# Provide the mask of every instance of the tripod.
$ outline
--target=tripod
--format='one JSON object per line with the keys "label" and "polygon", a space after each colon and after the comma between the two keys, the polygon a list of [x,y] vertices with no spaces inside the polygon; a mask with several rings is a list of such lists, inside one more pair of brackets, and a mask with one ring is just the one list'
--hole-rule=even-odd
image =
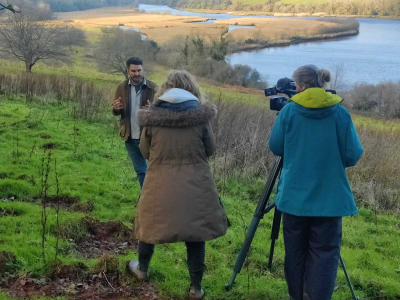
{"label": "tripod", "polygon": [[[275,206],[275,202],[267,204],[277,178],[283,166],[283,157],[278,157],[273,166],[262,193],[252,220],[246,235],[244,243],[243,243],[235,264],[230,282],[224,287],[228,291],[232,288],[236,277],[240,272],[242,268],[256,231],[260,221],[264,216],[268,212],[275,208],[272,228],[271,237],[271,244],[268,264],[268,268],[271,270],[276,238],[278,239],[282,214]],[[340,254],[340,263],[344,272],[347,282],[351,291],[353,300],[358,300],[359,298],[355,293],[354,289],[349,276],[343,260]]]}

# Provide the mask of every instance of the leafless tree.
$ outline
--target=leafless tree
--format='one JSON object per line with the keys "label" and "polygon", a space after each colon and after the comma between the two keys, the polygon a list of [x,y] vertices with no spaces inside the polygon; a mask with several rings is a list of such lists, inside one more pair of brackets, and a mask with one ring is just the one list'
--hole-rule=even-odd
{"label": "leafless tree", "polygon": [[345,65],[342,63],[336,65],[332,74],[332,79],[330,84],[330,88],[336,90],[340,90],[344,88],[345,86],[345,78],[347,71]]}
{"label": "leafless tree", "polygon": [[7,13],[6,20],[0,27],[0,40],[2,47],[0,50],[6,58],[10,58],[17,59],[25,63],[27,72],[31,72],[32,68],[38,61],[43,60],[47,61],[52,60],[63,61],[67,61],[68,57],[65,47],[59,41],[60,36],[63,34],[63,28],[50,23],[44,24],[43,19],[46,13],[36,13],[38,10],[31,9],[22,7],[19,14]]}
{"label": "leafless tree", "polygon": [[99,70],[116,74],[121,73],[127,78],[126,65],[127,59],[133,56],[139,57],[145,62],[147,72],[149,68],[154,60],[157,49],[157,45],[155,42],[148,40],[142,40],[141,34],[133,30],[122,30],[118,28],[103,28],[103,34],[98,47],[95,52],[95,57],[97,60]]}
{"label": "leafless tree", "polygon": [[4,10],[8,10],[14,13],[18,13],[19,11],[14,8],[12,4],[11,6],[11,4],[6,6],[1,3],[0,4],[0,11]]}
{"label": "leafless tree", "polygon": [[66,26],[62,28],[62,34],[60,37],[60,44],[67,46],[70,51],[72,50],[72,46],[85,46],[86,44],[86,36],[84,31],[80,29],[73,26]]}

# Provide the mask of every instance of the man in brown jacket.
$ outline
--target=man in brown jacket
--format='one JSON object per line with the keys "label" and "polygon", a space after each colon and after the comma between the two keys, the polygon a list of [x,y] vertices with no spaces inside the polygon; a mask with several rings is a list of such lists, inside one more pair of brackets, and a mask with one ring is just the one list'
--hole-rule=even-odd
{"label": "man in brown jacket", "polygon": [[116,90],[113,105],[112,113],[117,116],[120,115],[120,126],[119,133],[122,140],[125,141],[125,145],[129,156],[132,162],[140,184],[141,189],[143,184],[147,168],[147,164],[140,151],[139,145],[141,130],[136,120],[136,114],[139,109],[149,107],[150,103],[153,102],[156,89],[156,84],[144,77],[143,63],[141,59],[136,57],[133,57],[128,59],[126,63],[128,76],[128,79],[120,83]]}

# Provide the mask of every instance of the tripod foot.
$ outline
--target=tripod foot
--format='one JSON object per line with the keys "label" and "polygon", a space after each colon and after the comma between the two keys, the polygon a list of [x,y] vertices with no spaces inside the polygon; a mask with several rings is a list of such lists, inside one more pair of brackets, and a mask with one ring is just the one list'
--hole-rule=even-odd
{"label": "tripod foot", "polygon": [[232,285],[231,285],[227,283],[226,285],[225,283],[225,289],[226,291],[230,291],[232,287]]}

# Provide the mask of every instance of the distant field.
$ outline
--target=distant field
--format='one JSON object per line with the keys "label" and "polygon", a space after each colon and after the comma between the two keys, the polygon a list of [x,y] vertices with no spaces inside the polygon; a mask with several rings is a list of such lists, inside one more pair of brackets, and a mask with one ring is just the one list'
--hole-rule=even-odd
{"label": "distant field", "polygon": [[207,18],[187,16],[176,16],[165,14],[150,14],[140,13],[133,9],[122,7],[108,7],[106,8],[94,9],[83,11],[78,11],[62,13],[56,13],[55,15],[57,19],[86,25],[90,24],[94,25],[111,26],[116,26],[120,24],[130,27],[150,28],[159,27],[166,27],[175,26],[182,23],[207,21]]}
{"label": "distant field", "polygon": [[[332,27],[336,25],[333,23],[317,21],[310,22],[309,20],[295,19],[287,19],[255,18],[244,18],[240,19],[215,21],[216,24],[243,25],[254,25],[256,28],[243,28],[231,31],[226,35],[236,41],[244,41],[249,39],[253,39],[259,41],[266,41],[271,42],[281,40],[287,40],[295,36],[306,36],[310,34],[314,34],[321,26]],[[292,30],[292,28],[296,28],[296,30]]]}
{"label": "distant field", "polygon": [[[97,41],[101,34],[100,27],[105,26],[117,26],[122,24],[126,27],[130,27],[139,28],[142,33],[158,43],[162,44],[177,36],[183,36],[196,34],[200,34],[214,38],[218,38],[228,30],[228,25],[256,25],[256,28],[235,30],[229,33],[228,36],[238,41],[250,39],[272,42],[284,40],[286,41],[292,37],[302,37],[316,34],[316,30],[322,26],[331,27],[336,25],[332,23],[310,20],[278,19],[247,19],[249,18],[217,21],[213,24],[205,24],[193,23],[207,20],[206,18],[185,16],[176,16],[165,14],[157,14],[139,13],[133,9],[122,7],[114,7],[112,8],[104,8],[73,12],[61,13],[56,14],[58,20],[74,24],[85,29],[88,33],[88,38],[93,42]],[[299,28],[293,32],[292,28]]]}

